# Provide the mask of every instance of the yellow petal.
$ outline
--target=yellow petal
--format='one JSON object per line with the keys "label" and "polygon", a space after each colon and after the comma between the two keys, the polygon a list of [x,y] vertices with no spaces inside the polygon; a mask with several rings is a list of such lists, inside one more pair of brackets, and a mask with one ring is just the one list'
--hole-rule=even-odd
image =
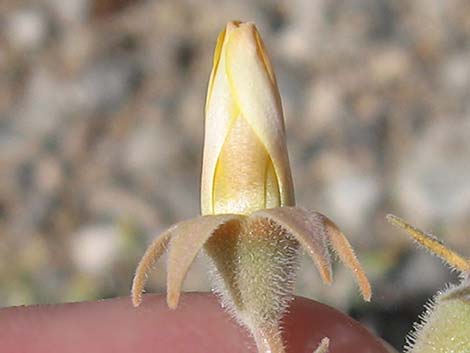
{"label": "yellow petal", "polygon": [[255,26],[249,23],[231,22],[219,36],[214,55],[214,64],[207,93],[204,149],[201,185],[201,214],[237,213],[248,214],[259,209],[294,205],[293,187],[285,139],[284,124],[280,98],[271,64]]}
{"label": "yellow petal", "polygon": [[213,202],[213,196],[214,180],[217,162],[228,133],[237,110],[230,92],[226,74],[225,73],[225,43],[232,30],[228,24],[226,30],[221,33],[218,40],[214,56],[214,66],[212,71],[207,95],[205,125],[202,175],[201,180],[201,213],[204,215],[214,213]]}
{"label": "yellow petal", "polygon": [[283,114],[279,92],[269,60],[260,41],[256,28],[253,24],[244,24],[228,38],[226,57],[226,70],[232,94],[242,115],[248,122],[266,149],[272,161],[278,180],[280,190],[281,202],[280,206],[294,206],[294,193],[289,161],[287,152]]}
{"label": "yellow petal", "polygon": [[260,209],[267,208],[267,200],[275,207],[279,206],[280,201],[277,181],[273,180],[271,160],[266,150],[244,118],[239,117],[234,123],[227,137],[217,163],[213,189],[213,208],[215,214],[228,213],[249,214]]}

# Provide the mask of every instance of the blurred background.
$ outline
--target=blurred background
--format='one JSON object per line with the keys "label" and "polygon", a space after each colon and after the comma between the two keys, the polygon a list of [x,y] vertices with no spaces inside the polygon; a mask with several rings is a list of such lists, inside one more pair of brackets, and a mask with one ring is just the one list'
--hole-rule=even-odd
{"label": "blurred background", "polygon": [[[128,295],[133,272],[149,241],[170,224],[199,214],[199,189],[204,101],[216,37],[227,21],[235,19],[256,21],[274,64],[283,100],[290,153],[298,204],[327,214],[339,224],[355,248],[372,281],[375,293],[371,304],[363,304],[350,274],[342,265],[336,266],[333,286],[323,286],[310,260],[303,256],[297,293],[329,304],[349,313],[399,349],[427,299],[447,282],[457,280],[440,261],[414,246],[404,233],[388,225],[383,217],[390,211],[435,234],[463,254],[470,255],[470,8],[467,0],[376,1],[372,0],[345,1],[328,0],[261,1],[1,0],[0,5],[0,306],[77,301]],[[187,291],[209,290],[203,258],[197,260],[184,285]],[[149,291],[163,292],[166,273],[163,259],[150,279]]]}

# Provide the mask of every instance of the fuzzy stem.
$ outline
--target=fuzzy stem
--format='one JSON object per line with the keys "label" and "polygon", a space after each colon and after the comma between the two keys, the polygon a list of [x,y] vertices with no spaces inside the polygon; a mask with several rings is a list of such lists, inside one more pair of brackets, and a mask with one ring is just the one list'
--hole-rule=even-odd
{"label": "fuzzy stem", "polygon": [[[259,353],[286,353],[282,340],[282,336],[281,331],[279,327],[271,327],[273,328],[264,329],[260,328],[253,330],[253,334],[257,347]],[[325,336],[313,353],[327,353],[329,346],[329,339]]]}
{"label": "fuzzy stem", "polygon": [[279,328],[275,327],[267,329],[262,329],[260,328],[253,330],[253,334],[257,347],[259,353],[285,353],[284,345],[283,345],[281,332]]}

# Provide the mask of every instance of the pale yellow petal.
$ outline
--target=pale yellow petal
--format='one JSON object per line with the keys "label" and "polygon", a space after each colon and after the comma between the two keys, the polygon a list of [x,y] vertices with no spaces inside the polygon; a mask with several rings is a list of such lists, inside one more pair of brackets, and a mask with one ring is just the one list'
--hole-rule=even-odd
{"label": "pale yellow petal", "polygon": [[252,23],[243,24],[227,38],[225,57],[225,66],[231,92],[242,115],[248,122],[266,149],[272,161],[280,189],[281,206],[294,206],[294,197],[292,180],[285,139],[285,131],[280,97],[273,73],[269,61],[263,47],[260,47],[256,28]]}
{"label": "pale yellow petal", "polygon": [[209,84],[206,108],[204,134],[203,163],[201,182],[201,213],[204,215],[214,213],[213,204],[213,194],[214,180],[216,169],[218,159],[227,136],[233,122],[238,115],[238,108],[235,104],[231,95],[225,70],[225,44],[233,29],[234,24],[229,24],[224,32],[223,39],[221,33],[215,52],[214,65]]}
{"label": "pale yellow petal", "polygon": [[269,160],[267,162],[265,178],[265,208],[272,208],[279,207],[281,204],[280,193],[279,186],[277,178],[271,158],[269,156]]}
{"label": "pale yellow petal", "polygon": [[[219,33],[216,43],[216,45],[213,56],[213,64],[209,80],[208,88],[206,98],[206,111],[210,103],[212,94],[212,90],[214,83],[215,78],[219,68],[221,59],[225,56],[223,54],[222,56],[223,48],[227,40],[226,40],[231,34],[241,23],[240,21],[232,21],[227,24],[225,29]],[[220,66],[222,66],[222,70],[225,70],[224,64]]]}
{"label": "pale yellow petal", "polygon": [[227,137],[217,163],[213,192],[214,202],[213,209],[215,214],[228,213],[249,214],[260,209],[266,208],[266,175],[268,166],[271,162],[264,147],[256,136],[251,128],[243,118],[239,117],[234,123]]}
{"label": "pale yellow petal", "polygon": [[215,51],[214,49],[213,65],[209,80],[209,81],[206,98],[206,110],[209,105],[211,98],[212,94],[212,90],[214,83],[215,78],[218,71],[220,60],[222,55],[221,55],[224,42],[226,33],[226,32],[225,28],[219,35],[217,39],[216,46]]}

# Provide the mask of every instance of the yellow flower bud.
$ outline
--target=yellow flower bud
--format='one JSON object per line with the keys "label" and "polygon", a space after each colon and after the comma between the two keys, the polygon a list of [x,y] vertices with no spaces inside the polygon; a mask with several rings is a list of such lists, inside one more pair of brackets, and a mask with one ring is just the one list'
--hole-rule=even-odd
{"label": "yellow flower bud", "polygon": [[285,139],[285,131],[281,101],[272,67],[259,34],[254,24],[250,23],[230,22],[219,36],[214,55],[214,61],[208,89],[206,104],[205,137],[201,189],[201,211],[203,215],[228,213],[243,214],[247,215],[262,209],[294,205],[294,192]]}
{"label": "yellow flower bud", "polygon": [[[343,262],[353,271],[365,300],[370,300],[371,292],[370,285],[347,239],[335,224],[323,214],[295,207],[293,186],[286,146],[282,107],[275,77],[260,36],[254,25],[250,23],[230,22],[218,38],[206,101],[205,137],[201,189],[201,216],[177,223],[158,236],[148,248],[138,266],[132,288],[132,298],[135,306],[140,305],[147,274],[156,260],[168,249],[167,301],[170,308],[176,308],[184,279],[196,255],[203,248],[211,261],[214,291],[218,293],[226,309],[252,333],[260,353],[285,353],[281,333],[281,322],[292,296],[299,247],[305,249],[316,265],[324,282],[331,283],[332,277],[329,247],[335,250]],[[315,353],[326,352],[330,341],[325,337]]]}

